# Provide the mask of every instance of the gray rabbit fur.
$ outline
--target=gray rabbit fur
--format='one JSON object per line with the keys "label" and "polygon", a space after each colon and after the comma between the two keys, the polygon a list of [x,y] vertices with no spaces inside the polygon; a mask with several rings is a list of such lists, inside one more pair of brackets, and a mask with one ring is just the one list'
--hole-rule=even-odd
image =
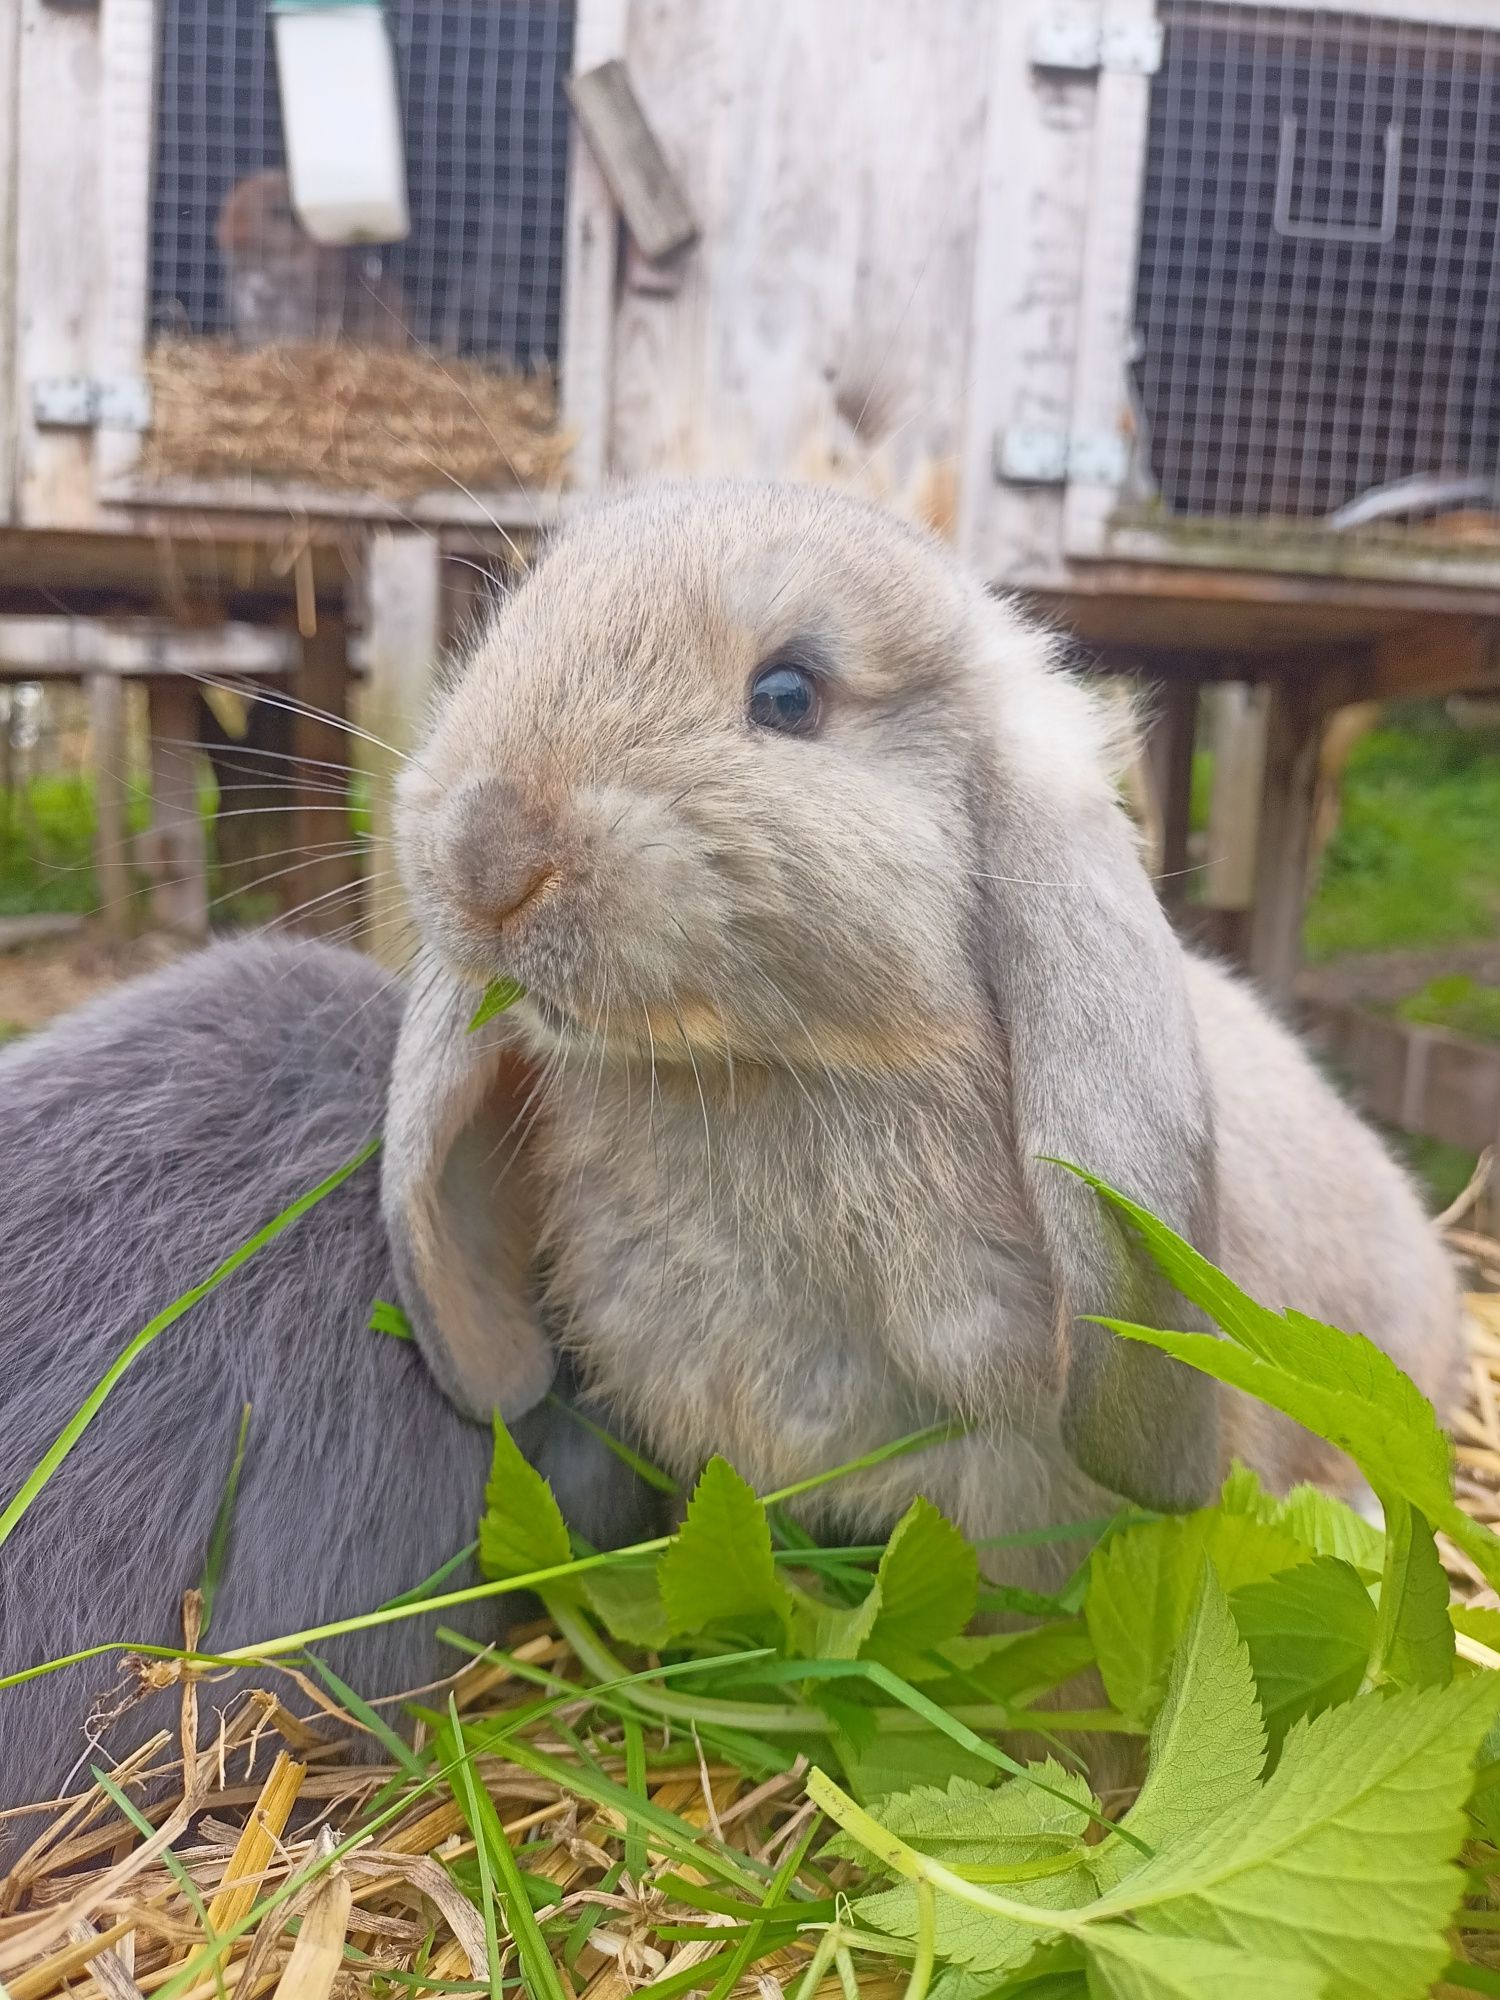
{"label": "gray rabbit fur", "polygon": [[[473,1538],[489,1459],[487,1430],[462,1418],[434,1387],[413,1344],[368,1329],[372,1301],[398,1297],[370,1163],[164,1333],[132,1366],[0,1554],[0,1673],[113,1638],[181,1644],[181,1594],[200,1580],[244,1402],[252,1404],[248,1448],[209,1644],[229,1649],[370,1608],[414,1586]],[[211,948],[101,999],[0,1056],[0,1371],[0,1496],[10,1496],[128,1338],[286,1205],[350,1158],[380,1126],[403,994],[367,957],[321,945],[253,938]],[[119,1691],[119,1658],[110,1655],[0,1693],[0,1806],[40,1801],[62,1784],[78,1758],[109,1759],[177,1717],[175,1693],[137,1703],[93,1750],[83,1726],[94,1697]],[[540,1408],[521,1431],[580,1528],[594,1540],[627,1539],[638,1525],[643,1490],[567,1419]],[[397,1623],[325,1647],[328,1663],[368,1696],[390,1695],[454,1671],[461,1657],[435,1640],[433,1618]],[[471,1634],[498,1634],[506,1607],[491,1599],[444,1615]],[[200,1695],[205,1735],[241,1680],[208,1680]],[[303,1708],[292,1684],[262,1668],[249,1677]]]}
{"label": "gray rabbit fur", "polygon": [[[829,1527],[880,1530],[921,1490],[979,1537],[1108,1512],[1119,1495],[1174,1508],[1206,1499],[1236,1453],[1279,1489],[1306,1477],[1352,1491],[1351,1466],[1291,1424],[1083,1318],[1100,1313],[1182,1328],[1203,1323],[1132,1252],[1100,1201],[1053,1161],[1072,1160],[1145,1203],[1263,1300],[1367,1333],[1445,1405],[1459,1364],[1454,1276],[1408,1180],[1247,986],[1184,950],[1161,914],[1117,794],[1102,711],[1041,631],[985,591],[938,542],[874,508],[825,490],[732,484],[653,486],[591,507],[560,535],[470,648],[401,781],[397,840],[428,969],[402,1027],[383,1167],[385,1208],[424,1346],[448,1391],[471,1408],[526,1408],[549,1363],[517,1312],[513,1274],[529,1263],[516,1186],[530,1182],[551,1267],[549,1301],[584,1378],[681,1477],[720,1450],[762,1491],[846,1460],[938,1418],[964,1417],[972,1434],[824,1492],[809,1511]],[[510,1124],[504,1066],[521,1056],[539,1077],[540,1107],[523,1166],[500,1205],[466,1164]],[[757,674],[778,663],[803,677],[814,728],[770,729],[748,713]],[[463,1032],[481,983],[504,974],[527,995],[480,1035]]]}

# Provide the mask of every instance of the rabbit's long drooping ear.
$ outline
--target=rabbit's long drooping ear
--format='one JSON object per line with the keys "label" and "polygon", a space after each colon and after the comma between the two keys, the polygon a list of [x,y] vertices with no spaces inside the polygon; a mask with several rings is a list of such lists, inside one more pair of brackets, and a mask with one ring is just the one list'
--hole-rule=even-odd
{"label": "rabbit's long drooping ear", "polygon": [[1216,1252],[1217,1218],[1211,1105],[1178,944],[1161,911],[1112,785],[1092,702],[1082,688],[1051,668],[1035,635],[1012,631],[1005,666],[997,665],[996,726],[982,857],[986,972],[1002,1034],[1018,1170],[1052,1269],[1066,1372],[1064,1441],[1083,1470],[1104,1486],[1150,1506],[1191,1506],[1209,1496],[1219,1467],[1216,1389],[1206,1377],[1079,1317],[1099,1313],[1164,1327],[1195,1328],[1204,1323],[1151,1269],[1096,1194],[1052,1160],[1065,1160],[1107,1180],[1212,1256]]}
{"label": "rabbit's long drooping ear", "polygon": [[496,1409],[509,1422],[539,1403],[551,1384],[556,1364],[537,1317],[531,1278],[536,1239],[534,1191],[526,1171],[524,1145],[534,1076],[499,1023],[468,1033],[477,995],[430,957],[417,967],[397,1046],[385,1127],[382,1204],[403,1300],[425,1360],[449,1398],[466,1413],[485,1420]]}

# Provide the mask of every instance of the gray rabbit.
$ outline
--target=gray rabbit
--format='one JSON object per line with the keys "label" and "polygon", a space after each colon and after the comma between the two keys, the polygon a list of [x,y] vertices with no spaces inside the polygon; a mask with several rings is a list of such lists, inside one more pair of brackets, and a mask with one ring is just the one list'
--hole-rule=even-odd
{"label": "gray rabbit", "polygon": [[[180,1597],[201,1579],[244,1403],[251,1403],[248,1447],[208,1644],[228,1649],[368,1609],[416,1585],[473,1538],[491,1449],[485,1429],[463,1419],[434,1387],[414,1346],[368,1327],[373,1301],[398,1297],[370,1163],[194,1308],[140,1356],[0,1553],[0,1674],[109,1639],[181,1644]],[[255,938],[215,947],[104,998],[0,1056],[0,1370],[0,1497],[9,1498],[130,1336],[284,1207],[354,1155],[380,1125],[403,993],[365,957],[325,946]],[[0,1806],[35,1802],[55,1791],[81,1757],[104,1761],[176,1717],[175,1695],[136,1705],[94,1750],[84,1727],[93,1697],[116,1686],[120,1665],[108,1656],[0,1693]],[[568,1420],[542,1407],[517,1430],[591,1540],[627,1539],[644,1529],[644,1488]],[[391,1695],[455,1670],[461,1657],[435,1640],[433,1618],[393,1624],[326,1647],[326,1660],[367,1696]],[[502,1630],[504,1607],[492,1599],[445,1614],[448,1623],[487,1637]],[[200,1693],[205,1732],[235,1684],[210,1680]],[[252,1677],[301,1707],[292,1687],[261,1669]],[[444,1587],[478,1581],[470,1567]]]}
{"label": "gray rabbit", "polygon": [[[1349,1491],[1353,1468],[1290,1423],[1084,1318],[1099,1313],[1179,1327],[1202,1323],[1129,1252],[1102,1204],[1056,1163],[1073,1160],[1150,1207],[1257,1296],[1368,1334],[1446,1405],[1461,1352],[1455,1279],[1409,1182],[1246,985],[1183,950],[1158,907],[1111,777],[1113,748],[1094,698],[1060,669],[1051,640],[982,588],[938,542],[872,507],[810,487],[656,486],[591,507],[557,540],[478,638],[402,780],[398,835],[409,894],[427,940],[427,973],[402,1027],[383,1168],[385,1205],[412,1309],[436,1374],[467,1407],[526,1406],[549,1365],[514,1290],[534,1225],[551,1258],[550,1301],[583,1374],[679,1475],[721,1450],[762,1490],[848,1459],[937,1418],[966,1417],[972,1434],[820,1495],[817,1515],[860,1532],[885,1526],[922,1490],[977,1537],[1099,1514],[1119,1495],[1174,1508],[1206,1499],[1236,1452],[1279,1488],[1309,1476]],[[517,1051],[545,1070],[545,1112],[500,1203],[474,1171]],[[480,983],[504,973],[527,995],[481,1035],[463,1033]],[[516,1196],[531,1181],[538,1220]]]}

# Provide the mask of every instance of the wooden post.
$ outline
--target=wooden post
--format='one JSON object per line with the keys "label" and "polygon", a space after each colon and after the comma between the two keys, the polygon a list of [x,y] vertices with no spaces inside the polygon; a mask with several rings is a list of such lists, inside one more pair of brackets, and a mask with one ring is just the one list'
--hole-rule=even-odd
{"label": "wooden post", "polygon": [[1148,750],[1161,824],[1161,847],[1157,862],[1159,898],[1169,913],[1179,913],[1188,901],[1188,861],[1193,763],[1197,724],[1199,685],[1196,680],[1186,677],[1157,682],[1153,690],[1153,709],[1148,738]]}
{"label": "wooden post", "polygon": [[94,671],[87,678],[96,823],[96,873],[102,923],[108,939],[122,942],[131,931],[131,875],[126,848],[127,745],[124,721],[124,691],[120,676],[108,671]]}
{"label": "wooden post", "polygon": [[1309,852],[1318,776],[1319,750],[1324,724],[1334,703],[1330,690],[1318,679],[1272,682],[1267,705],[1265,756],[1247,953],[1248,969],[1271,999],[1287,1001],[1300,966]]}
{"label": "wooden post", "polygon": [[314,630],[301,638],[301,665],[292,694],[299,705],[293,720],[295,802],[293,819],[299,858],[286,876],[288,921],[309,935],[327,935],[355,924],[360,916],[359,865],[348,815],[325,810],[334,799],[329,787],[340,784],[342,770],[351,763],[351,736],[345,725],[348,709],[347,631],[340,611],[319,605]]}
{"label": "wooden post", "polygon": [[[367,550],[367,632],[366,675],[360,703],[361,721],[378,743],[361,738],[357,751],[370,779],[372,828],[379,841],[389,840],[393,829],[393,787],[402,760],[414,740],[442,638],[442,565],[440,544],[424,533],[381,529],[372,533]],[[368,892],[369,949],[385,963],[405,965],[413,935],[389,848],[381,844]]]}
{"label": "wooden post", "polygon": [[197,693],[191,680],[181,675],[152,677],[148,683],[152,823],[147,849],[153,880],[152,915],[161,928],[199,940],[207,935],[209,924],[207,854],[198,796],[199,758],[192,746],[197,736]]}

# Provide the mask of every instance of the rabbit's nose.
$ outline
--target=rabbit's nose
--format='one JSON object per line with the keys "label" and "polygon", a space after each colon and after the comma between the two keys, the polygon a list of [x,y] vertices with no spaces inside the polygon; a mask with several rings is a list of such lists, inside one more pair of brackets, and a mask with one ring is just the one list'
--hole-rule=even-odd
{"label": "rabbit's nose", "polygon": [[452,818],[453,895],[467,917],[484,926],[497,929],[541,898],[559,879],[556,820],[543,804],[506,778],[491,777],[467,787],[454,803]]}

